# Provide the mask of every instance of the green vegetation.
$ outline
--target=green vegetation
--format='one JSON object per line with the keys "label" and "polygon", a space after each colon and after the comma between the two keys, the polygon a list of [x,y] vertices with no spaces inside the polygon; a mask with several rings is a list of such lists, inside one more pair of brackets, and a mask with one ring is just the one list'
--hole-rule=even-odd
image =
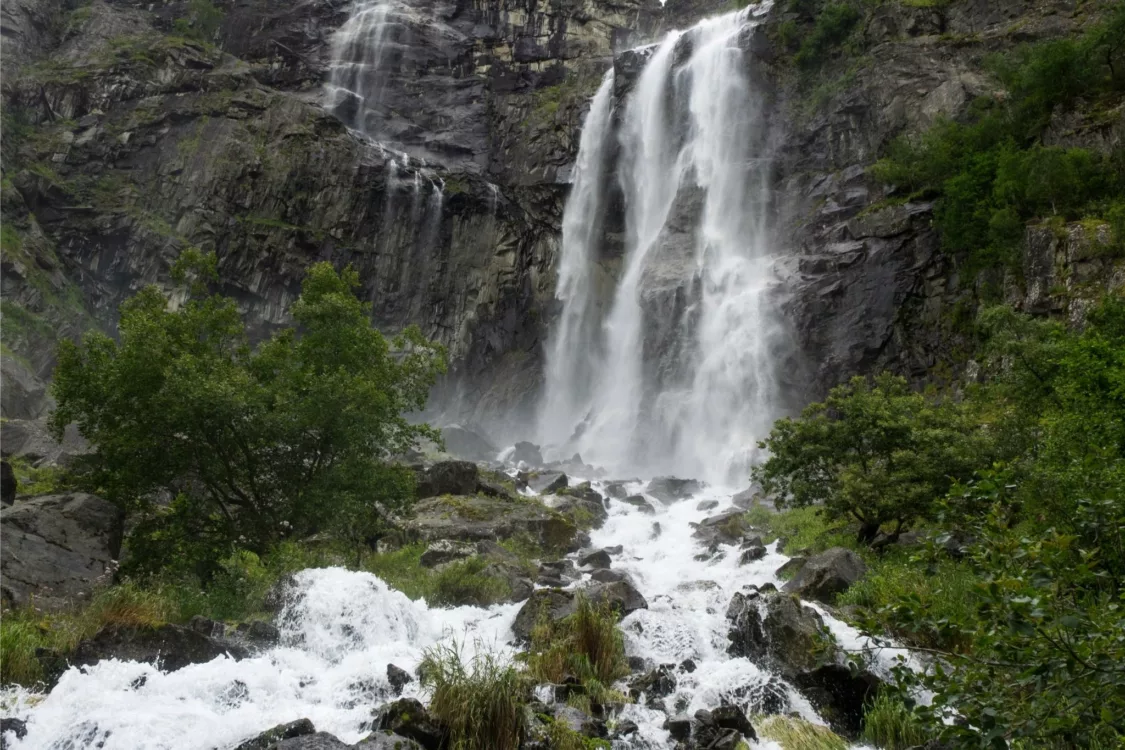
{"label": "green vegetation", "polygon": [[191,0],[188,4],[188,13],[186,17],[175,20],[173,27],[177,35],[187,38],[208,42],[212,41],[221,27],[226,14],[209,0]]}
{"label": "green vegetation", "polygon": [[[238,548],[261,554],[283,538],[305,536],[327,528],[356,546],[378,533],[384,512],[404,507],[413,497],[411,472],[387,460],[432,430],[408,422],[402,413],[422,407],[430,386],[443,366],[443,352],[411,329],[389,342],[372,326],[367,308],[353,295],[359,279],[351,268],[338,275],[328,263],[312,266],[291,312],[302,332],[288,329],[252,350],[233,300],[207,293],[204,279],[213,278],[215,260],[192,251],[178,269],[184,282],[189,269],[198,274],[175,311],[157,288],[146,288],[121,306],[120,343],[100,334],[88,334],[81,345],[62,343],[53,388],[59,406],[50,419],[57,433],[73,421],[96,449],[81,480],[139,518],[130,538],[131,567],[139,572],[180,568],[208,577],[217,563]],[[161,493],[172,499],[166,506],[153,502]]]}
{"label": "green vegetation", "polygon": [[13,456],[7,459],[13,470],[21,494],[37,495],[50,494],[65,490],[69,487],[68,479],[64,470],[56,466],[37,467],[31,464],[25,456]]}
{"label": "green vegetation", "polygon": [[982,457],[983,444],[969,415],[955,402],[937,402],[910,391],[904,379],[882,374],[873,384],[860,376],[832,390],[825,402],[809,405],[798,419],[783,419],[776,423],[769,438],[759,444],[770,452],[770,460],[755,468],[752,476],[769,493],[778,496],[779,507],[820,505],[830,518],[851,517],[860,523],[859,540],[872,541],[882,525],[894,522],[894,534],[931,515],[933,500],[946,492],[955,478],[968,479]]}
{"label": "green vegetation", "polygon": [[568,676],[577,677],[587,688],[586,693],[592,699],[599,702],[608,696],[605,687],[630,673],[626,662],[623,636],[617,627],[617,617],[609,603],[595,604],[581,594],[577,597],[575,613],[557,622],[552,622],[546,617],[541,618],[532,632],[531,645],[526,658],[530,675],[538,682],[562,683]]}
{"label": "green vegetation", "polygon": [[1125,7],[1118,5],[1105,22],[1087,31],[1081,38],[1050,41],[1021,47],[1012,54],[991,59],[990,69],[1006,90],[1004,97],[978,99],[966,122],[942,121],[918,138],[900,138],[873,169],[874,176],[914,196],[938,198],[934,219],[941,233],[943,247],[964,257],[970,272],[997,267],[1016,268],[1025,226],[1031,221],[1057,217],[1068,221],[1092,216],[1113,221],[1116,230],[1115,247],[1125,246],[1125,234],[1121,233],[1121,218],[1125,213],[1125,150],[1119,148],[1109,157],[1087,149],[1045,145],[1040,141],[1056,108],[1081,106],[1092,111],[1111,110],[1125,89]]}
{"label": "green vegetation", "polygon": [[930,739],[930,733],[924,729],[918,718],[898,697],[884,692],[876,698],[866,709],[863,722],[863,735],[866,740],[882,750],[908,750],[922,745]]}
{"label": "green vegetation", "polygon": [[[815,550],[844,543],[859,549],[872,570],[840,598],[840,604],[860,607],[859,621],[869,633],[891,633],[936,661],[931,673],[898,672],[903,692],[871,706],[866,732],[883,747],[906,747],[918,736],[939,737],[958,747],[1110,747],[1125,739],[1125,453],[1125,296],[1109,295],[1090,311],[1080,331],[1055,321],[1030,319],[1005,308],[986,309],[977,322],[985,382],[953,394],[907,394],[901,382],[883,376],[871,384],[851,383],[797,419],[780,421],[766,444],[775,452],[758,473],[784,504],[801,506],[772,518],[759,509],[748,517]],[[865,546],[875,530],[895,539],[902,518],[916,518],[924,535],[916,545],[879,551]],[[934,693],[933,706],[915,705],[909,696],[918,685]],[[927,439],[941,434],[945,449],[928,449]],[[864,530],[854,541],[843,535],[850,528]],[[903,462],[898,447],[909,447],[913,457]],[[971,452],[953,447],[968,436]],[[862,529],[878,517],[880,526]]]}
{"label": "green vegetation", "polygon": [[849,743],[826,727],[813,724],[803,719],[788,716],[772,715],[753,722],[760,737],[776,741],[787,750],[846,750]]}
{"label": "green vegetation", "polygon": [[816,15],[814,24],[811,30],[804,38],[794,58],[798,66],[804,69],[818,68],[828,57],[831,52],[847,39],[860,18],[860,12],[850,4],[842,2],[826,4]]}
{"label": "green vegetation", "polygon": [[517,750],[526,731],[524,705],[529,698],[529,686],[525,678],[514,665],[485,650],[479,649],[467,666],[460,649],[455,643],[436,646],[427,652],[420,667],[421,683],[434,691],[429,708],[432,714],[449,728],[452,750]]}

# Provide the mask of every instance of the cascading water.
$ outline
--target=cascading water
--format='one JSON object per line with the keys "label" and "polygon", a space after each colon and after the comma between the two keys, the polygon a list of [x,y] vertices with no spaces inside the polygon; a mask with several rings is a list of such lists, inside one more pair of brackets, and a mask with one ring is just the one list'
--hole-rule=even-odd
{"label": "cascading water", "polygon": [[[767,132],[738,38],[753,21],[750,9],[706,20],[686,32],[671,32],[653,51],[623,108],[618,171],[625,204],[626,258],[611,308],[602,326],[572,323],[590,316],[589,292],[575,292],[573,284],[589,277],[598,239],[591,231],[604,208],[602,194],[577,188],[606,167],[578,164],[574,193],[566,206],[558,288],[563,309],[550,346],[540,429],[541,440],[617,472],[676,473],[725,484],[744,481],[753,447],[779,413],[774,371],[782,331],[771,294],[777,285],[767,238],[768,168]],[[590,384],[558,362],[598,356],[587,368],[596,375]],[[606,132],[586,126],[581,151],[603,150]]]}
{"label": "cascading water", "polygon": [[[278,724],[308,717],[317,729],[354,743],[369,733],[373,710],[394,697],[386,672],[388,663],[413,672],[429,646],[455,639],[468,659],[479,648],[504,656],[513,654],[511,627],[520,604],[442,609],[411,601],[371,574],[329,568],[301,571],[277,620],[282,643],[239,662],[225,657],[166,673],[151,665],[110,659],[91,667],[68,669],[48,695],[13,687],[0,692],[0,714],[26,720],[26,737],[6,736],[14,750],[55,750],[93,747],[110,750],[226,750]],[[629,655],[643,658],[648,665],[695,663],[694,669],[677,669],[675,691],[661,702],[668,713],[638,703],[625,705],[616,720],[637,722],[638,732],[613,742],[615,750],[663,750],[676,746],[663,726],[666,716],[732,702],[753,713],[772,701],[772,712],[794,712],[813,723],[825,723],[800,692],[749,659],[728,656],[726,608],[734,594],[750,585],[781,584],[774,571],[788,560],[772,546],[762,559],[740,566],[738,547],[724,546],[717,555],[696,556],[702,546],[693,536],[693,526],[710,514],[731,508],[729,495],[710,488],[691,500],[667,506],[650,497],[655,515],[621,502],[612,503],[606,523],[590,535],[593,546],[622,545],[611,566],[629,576],[649,603],[620,622]],[[822,608],[818,608],[841,648],[853,651],[869,648],[868,642]],[[900,653],[888,648],[879,654],[875,670],[885,672]],[[427,700],[426,692],[416,681],[407,685],[403,695]],[[750,744],[759,750],[784,750],[779,744],[764,740]],[[697,503],[712,500],[720,503],[716,510],[699,510]],[[626,485],[629,493],[643,493],[643,482]]]}

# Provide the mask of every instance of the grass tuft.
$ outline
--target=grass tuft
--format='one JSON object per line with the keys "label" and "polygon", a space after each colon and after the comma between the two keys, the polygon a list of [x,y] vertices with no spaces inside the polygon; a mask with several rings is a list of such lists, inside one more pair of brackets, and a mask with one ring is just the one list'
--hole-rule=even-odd
{"label": "grass tuft", "polygon": [[530,675],[539,682],[561,683],[568,676],[575,676],[587,686],[587,696],[598,702],[617,699],[619,694],[604,687],[629,673],[625,653],[623,636],[617,627],[617,616],[608,601],[597,605],[579,593],[574,614],[555,623],[544,617],[536,625],[531,634],[531,648],[526,658]]}
{"label": "grass tuft", "polygon": [[438,645],[426,652],[420,667],[421,683],[434,691],[428,710],[449,729],[451,750],[518,750],[526,731],[524,707],[529,695],[528,683],[513,664],[486,650],[481,650],[466,664],[461,649],[456,642]]}
{"label": "grass tuft", "polygon": [[753,722],[760,737],[776,741],[787,750],[846,750],[849,744],[841,737],[824,726],[816,725],[799,718],[775,715]]}
{"label": "grass tuft", "polygon": [[921,745],[930,739],[921,722],[899,698],[884,691],[866,709],[863,721],[863,737],[881,750],[906,750]]}

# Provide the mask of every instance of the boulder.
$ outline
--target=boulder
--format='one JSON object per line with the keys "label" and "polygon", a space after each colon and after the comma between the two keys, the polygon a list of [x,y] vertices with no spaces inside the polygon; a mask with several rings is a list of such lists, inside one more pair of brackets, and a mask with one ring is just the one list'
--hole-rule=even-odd
{"label": "boulder", "polygon": [[730,730],[735,730],[747,739],[757,740],[756,732],[743,710],[736,705],[722,705],[710,711],[711,719],[717,727]]}
{"label": "boulder", "polygon": [[518,640],[523,641],[529,641],[532,630],[538,622],[540,617],[547,617],[551,622],[556,622],[565,618],[575,611],[575,596],[573,592],[556,589],[539,589],[534,591],[518,612],[512,624],[512,630]]}
{"label": "boulder", "polygon": [[581,735],[592,738],[603,738],[609,735],[605,723],[574,707],[567,705],[563,705],[556,708],[554,715],[555,721],[559,722]]}
{"label": "boulder", "polygon": [[[520,602],[526,600],[534,590],[534,583],[528,578],[526,569],[517,562],[505,560],[496,560],[483,567],[481,575],[503,581],[508,590],[508,594],[499,600],[502,602]],[[489,606],[494,602],[488,601],[477,602],[467,601],[466,604],[476,604],[480,606]]]}
{"label": "boulder", "polygon": [[652,670],[629,681],[628,686],[628,694],[633,701],[638,701],[644,696],[645,704],[651,708],[662,709],[663,705],[662,699],[674,693],[677,685],[674,665],[668,664],[663,664]]}
{"label": "boulder", "polygon": [[649,514],[655,514],[655,508],[641,495],[632,495],[624,499],[623,502],[638,508],[644,513]]}
{"label": "boulder", "polygon": [[763,558],[767,555],[767,550],[763,545],[759,544],[744,547],[740,553],[739,562],[740,565],[745,565]]}
{"label": "boulder", "polygon": [[517,464],[524,463],[531,467],[539,467],[543,465],[544,461],[539,446],[526,441],[516,442],[513,451],[509,458],[511,462]]}
{"label": "boulder", "polygon": [[778,593],[767,595],[735,593],[726,612],[731,625],[728,635],[731,643],[727,651],[733,656],[746,657],[777,672],[785,679],[791,679],[797,674],[811,670],[831,661],[831,640],[819,614],[809,608],[803,607],[795,597]]}
{"label": "boulder", "polygon": [[420,562],[423,567],[431,568],[451,562],[465,559],[477,555],[477,546],[473,543],[446,539],[431,542],[421,556]]}
{"label": "boulder", "polygon": [[558,492],[568,487],[568,478],[566,474],[562,472],[542,472],[528,478],[527,483],[529,488],[535,492],[541,494],[549,494]]}
{"label": "boulder", "polygon": [[[534,591],[517,614],[512,625],[513,632],[519,641],[529,641],[531,631],[543,615],[553,622],[564,619],[575,611],[577,592],[558,589],[539,589]],[[620,619],[639,609],[647,608],[647,602],[631,583],[624,581],[608,583],[597,583],[580,591],[594,604],[609,603],[616,611]]]}
{"label": "boulder", "polygon": [[613,481],[615,482],[610,482],[605,485],[605,492],[608,497],[621,500],[626,498],[628,496],[628,492],[626,488],[626,482],[622,481]]}
{"label": "boulder", "polygon": [[283,740],[311,735],[316,733],[315,727],[309,719],[305,718],[277,726],[265,731],[253,738],[245,741],[238,745],[234,750],[268,750]]}
{"label": "boulder", "polygon": [[783,580],[789,579],[796,575],[805,564],[808,558],[800,554],[789,559],[775,571],[775,576]]}
{"label": "boulder", "polygon": [[385,730],[380,730],[372,733],[351,748],[355,750],[422,750],[422,746],[413,740]]}
{"label": "boulder", "polygon": [[590,578],[595,581],[603,583],[625,582],[632,583],[632,580],[628,573],[620,570],[604,569],[598,569],[590,572]]}
{"label": "boulder", "polygon": [[[609,516],[602,499],[596,492],[586,492],[576,491],[572,490],[560,494],[558,499],[553,506],[555,510],[571,518],[579,528],[592,529],[600,527]],[[588,483],[582,486],[589,487]]]}
{"label": "boulder", "polygon": [[0,589],[0,600],[5,607],[25,605],[33,596],[37,607],[48,610],[65,608],[72,601],[89,597],[98,582],[111,576],[120,550],[123,528],[123,513],[113,504],[96,496],[83,493],[38,496],[5,508],[0,513],[0,565],[4,573]]}
{"label": "boulder", "polygon": [[469,496],[441,496],[421,500],[414,505],[412,517],[403,524],[404,533],[409,537],[426,542],[447,539],[466,541],[501,540],[516,536],[528,536],[539,545],[549,550],[568,550],[577,540],[578,531],[574,521],[530,497],[515,501],[508,499],[473,495]]}
{"label": "boulder", "polygon": [[290,573],[282,576],[268,590],[263,601],[263,610],[274,615],[280,613],[288,603],[297,598],[299,590],[295,574]]}
{"label": "boulder", "polygon": [[857,554],[844,548],[836,547],[814,556],[807,560],[794,577],[783,586],[784,591],[794,593],[804,598],[812,599],[826,603],[832,603],[837,595],[844,591],[866,574],[866,565]]}
{"label": "boulder", "polygon": [[89,443],[82,437],[76,425],[69,425],[64,431],[61,443],[57,442],[51,435],[45,419],[12,419],[0,424],[0,452],[5,457],[20,457],[37,466],[70,466],[78,457],[88,454],[91,450]]}
{"label": "boulder", "polygon": [[422,499],[444,495],[471,495],[477,491],[480,478],[480,471],[477,465],[468,461],[454,460],[437,462],[428,468],[416,470],[416,498]]}
{"label": "boulder", "polygon": [[76,666],[90,666],[106,659],[152,663],[165,672],[171,672],[192,664],[202,664],[225,655],[236,660],[248,657],[249,651],[241,645],[215,639],[184,626],[166,624],[155,627],[116,625],[105,626],[91,638],[81,641],[75,651],[71,663]]}
{"label": "boulder", "polygon": [[681,479],[673,477],[658,477],[651,480],[646,487],[646,493],[659,500],[666,505],[688,498],[702,490],[704,485],[699,480],[691,479]]}
{"label": "boulder", "polygon": [[18,483],[13,469],[8,461],[0,461],[0,504],[7,506],[14,503],[18,490]]}
{"label": "boulder", "polygon": [[554,584],[549,582],[560,581],[567,582],[576,580],[579,576],[576,566],[572,560],[565,558],[564,559],[555,561],[549,561],[540,563],[538,574],[538,579],[541,585],[563,585],[561,584]]}
{"label": "boulder", "polygon": [[403,698],[386,705],[380,709],[375,722],[377,729],[389,731],[415,741],[427,750],[438,750],[443,747],[446,734],[445,728],[434,719],[420,702],[412,698]]}
{"label": "boulder", "polygon": [[500,451],[485,437],[481,433],[460,425],[454,424],[441,428],[441,433],[445,448],[448,453],[459,458],[471,461],[494,461]]}
{"label": "boulder", "polygon": [[22,720],[11,717],[0,719],[0,750],[4,750],[8,747],[7,734],[12,733],[16,739],[22,739],[27,735],[26,723]]}
{"label": "boulder", "polygon": [[734,509],[706,518],[697,524],[694,532],[693,537],[707,544],[737,544],[751,528],[747,524],[744,511]]}
{"label": "boulder", "polygon": [[252,620],[254,621],[240,623],[237,627],[235,633],[238,639],[253,648],[265,648],[276,646],[280,641],[280,630],[271,623],[261,620]]}
{"label": "boulder", "polygon": [[875,698],[882,685],[882,681],[868,670],[854,671],[847,667],[836,664],[825,664],[812,670],[795,675],[793,681],[817,711],[826,719],[833,730],[848,737],[857,737],[861,731],[865,705]]}
{"label": "boulder", "polygon": [[707,511],[712,510],[718,507],[719,503],[717,500],[710,499],[712,500],[705,500],[701,501],[697,504],[696,509],[700,511]]}
{"label": "boulder", "polygon": [[667,718],[661,727],[668,731],[670,735],[674,740],[681,741],[685,741],[690,737],[692,728],[692,718],[682,713]]}
{"label": "boulder", "polygon": [[755,487],[751,487],[733,495],[731,499],[734,506],[744,510],[748,510],[756,504],[762,504],[761,492],[759,488]]}
{"label": "boulder", "polygon": [[604,549],[599,549],[580,554],[578,558],[578,565],[582,567],[608,568],[612,565],[612,560],[609,552]]}
{"label": "boulder", "polygon": [[404,687],[408,684],[414,681],[413,676],[405,670],[400,668],[393,664],[387,664],[387,677],[392,690],[395,695],[400,695]]}
{"label": "boulder", "polygon": [[321,732],[284,739],[269,746],[267,750],[350,750],[351,746],[328,733],[322,732]]}

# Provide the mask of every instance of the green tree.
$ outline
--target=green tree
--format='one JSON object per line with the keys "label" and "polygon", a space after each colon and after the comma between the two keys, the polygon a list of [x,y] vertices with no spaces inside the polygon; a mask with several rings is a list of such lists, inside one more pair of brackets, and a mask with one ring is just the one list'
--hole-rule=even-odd
{"label": "green tree", "polygon": [[411,328],[389,341],[372,326],[368,307],[357,299],[358,274],[349,267],[339,274],[326,262],[311,267],[291,313],[297,327],[284,329],[257,348],[252,348],[233,300],[207,292],[205,281],[214,278],[215,259],[190,252],[177,270],[197,272],[184,301],[174,306],[157,287],[148,287],[121,305],[120,342],[100,334],[87,335],[81,346],[66,342],[60,349],[53,390],[58,406],[51,418],[56,433],[73,421],[96,449],[89,466],[88,482],[139,519],[130,543],[134,562],[143,569],[181,562],[192,564],[204,575],[236,547],[261,553],[280,538],[336,527],[354,536],[373,532],[383,514],[408,504],[413,492],[409,471],[389,461],[432,430],[409,422],[403,414],[423,407],[430,387],[444,367],[444,351]]}
{"label": "green tree", "polygon": [[871,542],[883,524],[892,523],[896,534],[918,519],[928,517],[934,500],[944,495],[955,478],[968,478],[982,459],[983,440],[978,435],[972,419],[960,405],[949,402],[936,402],[910,390],[904,379],[884,373],[871,382],[861,376],[833,389],[823,403],[810,404],[798,419],[779,419],[768,438],[758,445],[769,451],[769,459],[753,469],[753,478],[783,506],[801,507],[820,504],[831,517],[849,517],[860,523],[859,541]]}

